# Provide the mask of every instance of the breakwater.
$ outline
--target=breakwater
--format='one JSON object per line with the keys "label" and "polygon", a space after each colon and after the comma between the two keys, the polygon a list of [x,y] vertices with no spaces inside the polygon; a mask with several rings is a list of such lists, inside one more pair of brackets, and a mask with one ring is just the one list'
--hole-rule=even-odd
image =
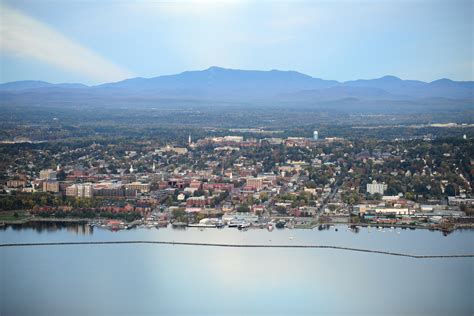
{"label": "breakwater", "polygon": [[164,241],[147,241],[137,240],[135,241],[92,241],[70,242],[55,242],[33,243],[10,243],[0,244],[0,248],[15,247],[57,246],[91,245],[111,245],[134,244],[168,245],[179,246],[193,246],[216,247],[239,248],[275,248],[298,249],[328,249],[348,251],[386,255],[412,258],[419,259],[454,258],[465,258],[474,257],[474,254],[435,255],[420,255],[368,249],[346,247],[326,245],[289,245],[281,244],[277,245],[265,244],[236,244],[214,243],[186,242]]}

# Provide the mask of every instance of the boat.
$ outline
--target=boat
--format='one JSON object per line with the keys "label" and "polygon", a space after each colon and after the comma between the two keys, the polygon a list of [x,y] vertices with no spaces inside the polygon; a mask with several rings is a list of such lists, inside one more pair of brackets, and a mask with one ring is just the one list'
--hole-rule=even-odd
{"label": "boat", "polygon": [[186,223],[182,222],[173,222],[172,225],[173,228],[184,228],[188,225]]}
{"label": "boat", "polygon": [[283,221],[278,221],[276,224],[276,228],[281,229],[283,229],[284,228],[286,223]]}
{"label": "boat", "polygon": [[237,227],[244,222],[244,221],[236,219],[233,219],[228,222],[228,227]]}
{"label": "boat", "polygon": [[186,225],[189,227],[206,228],[214,228],[217,226],[213,224],[207,224],[199,223],[197,224],[190,224]]}
{"label": "boat", "polygon": [[250,227],[250,223],[246,222],[243,222],[237,226],[239,230],[246,230]]}

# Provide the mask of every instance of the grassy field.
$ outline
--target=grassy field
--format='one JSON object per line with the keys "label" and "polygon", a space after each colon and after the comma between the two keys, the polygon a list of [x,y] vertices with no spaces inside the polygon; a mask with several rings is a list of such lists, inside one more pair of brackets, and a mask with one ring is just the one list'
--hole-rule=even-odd
{"label": "grassy field", "polygon": [[30,216],[27,211],[0,211],[0,222],[7,221],[16,221],[24,219]]}

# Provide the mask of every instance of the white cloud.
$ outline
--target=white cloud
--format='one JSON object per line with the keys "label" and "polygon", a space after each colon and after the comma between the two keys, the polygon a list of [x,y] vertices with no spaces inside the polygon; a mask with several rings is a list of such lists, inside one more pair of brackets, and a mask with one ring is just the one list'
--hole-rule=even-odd
{"label": "white cloud", "polygon": [[2,54],[35,59],[66,71],[86,77],[93,81],[102,82],[114,81],[132,77],[133,75],[127,71],[100,56],[89,49],[82,46],[41,22],[34,19],[18,11],[4,5],[0,5],[0,50]]}

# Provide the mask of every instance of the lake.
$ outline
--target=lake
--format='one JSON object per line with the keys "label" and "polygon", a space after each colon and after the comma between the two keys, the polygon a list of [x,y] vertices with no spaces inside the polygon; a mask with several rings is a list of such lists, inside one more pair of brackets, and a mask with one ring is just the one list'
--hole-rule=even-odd
{"label": "lake", "polygon": [[[0,315],[221,315],[226,314],[243,315],[385,314],[473,315],[474,258],[420,259],[329,249],[228,248],[148,244],[138,245],[83,245],[0,248]],[[247,244],[317,244],[380,250],[425,255],[474,254],[474,230],[458,230],[446,236],[437,231],[400,229],[379,231],[375,229],[360,228],[357,232],[349,231],[346,226],[321,230],[249,230],[244,232],[231,228],[202,230],[195,228],[180,230],[170,228],[136,229],[113,232],[103,229],[74,224],[64,225],[41,224],[28,227],[7,227],[0,230],[0,243],[137,240],[199,242]]]}

